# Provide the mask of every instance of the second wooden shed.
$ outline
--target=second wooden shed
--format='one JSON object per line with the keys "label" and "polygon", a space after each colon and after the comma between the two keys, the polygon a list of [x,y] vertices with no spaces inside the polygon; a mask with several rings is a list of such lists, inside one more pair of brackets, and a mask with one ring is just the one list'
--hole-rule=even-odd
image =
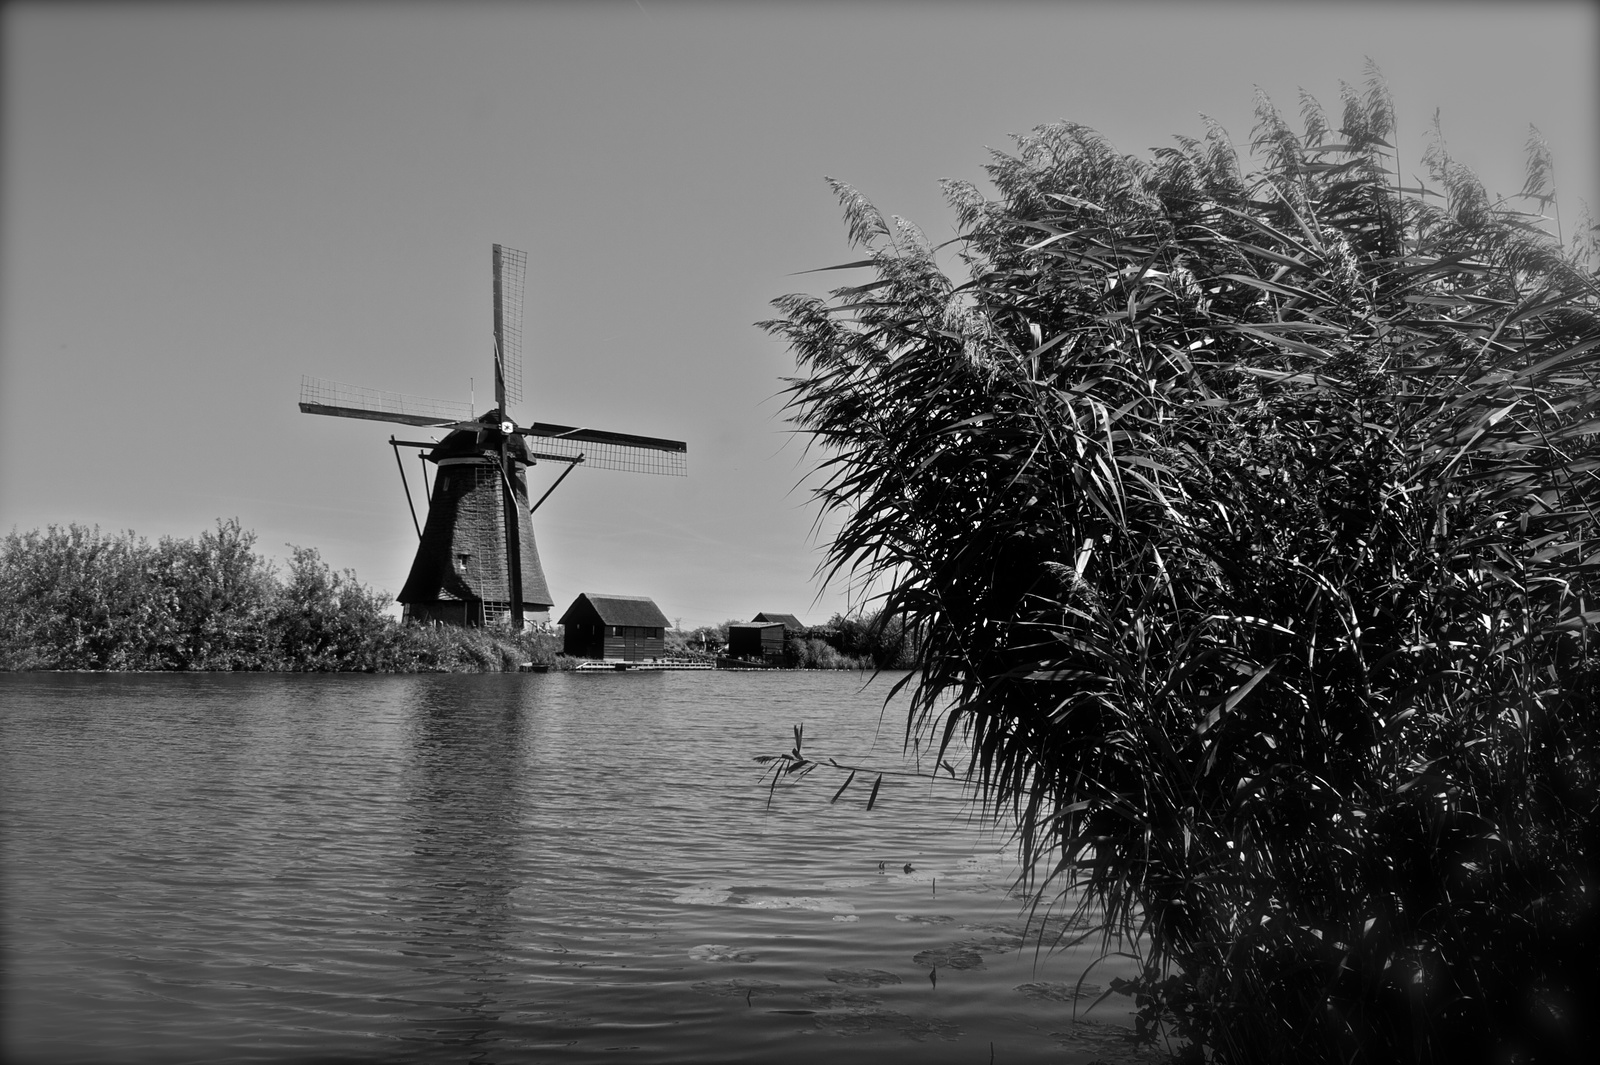
{"label": "second wooden shed", "polygon": [[750,623],[732,623],[728,625],[728,642],[725,653],[730,658],[762,661],[768,664],[782,665],[784,656],[785,626],[780,622],[754,622]]}
{"label": "second wooden shed", "polygon": [[564,653],[578,657],[616,661],[642,661],[664,657],[664,633],[669,621],[650,598],[582,593],[559,619],[564,628]]}

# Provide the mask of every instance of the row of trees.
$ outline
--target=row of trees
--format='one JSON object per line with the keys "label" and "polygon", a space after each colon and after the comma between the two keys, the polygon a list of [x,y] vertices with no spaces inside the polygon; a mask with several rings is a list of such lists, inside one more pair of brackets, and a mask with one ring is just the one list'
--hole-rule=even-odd
{"label": "row of trees", "polygon": [[192,539],[164,538],[153,544],[129,532],[111,534],[77,525],[10,534],[0,541],[0,669],[418,671],[515,669],[521,661],[552,661],[558,647],[551,636],[535,633],[520,635],[442,627],[402,626],[384,613],[391,598],[362,584],[351,570],[333,571],[313,549],[296,547],[283,571],[255,551],[256,536],[232,518]]}
{"label": "row of trees", "polygon": [[1535,138],[1521,210],[1492,198],[1436,137],[1425,161],[1433,187],[1403,188],[1392,164],[1393,109],[1372,70],[1335,120],[1305,97],[1298,132],[1262,97],[1248,173],[1220,128],[1136,159],[1078,124],[1043,125],[987,166],[996,194],[947,182],[968,280],[950,278],[922,234],[835,183],[867,279],[823,297],[788,295],[766,327],[796,353],[792,414],[826,449],[818,498],[841,519],[830,563],[879,589],[884,608],[924,636],[908,727],[944,745],[958,732],[970,738],[970,776],[999,816],[1015,816],[1023,850],[1145,963],[1134,992],[1146,1035],[1165,1029],[1195,1059],[1260,1062],[1580,1060],[1600,1018],[1600,690],[1593,642],[1600,549],[1600,299],[1590,243],[1564,250],[1537,215],[1551,200],[1549,154]]}
{"label": "row of trees", "polygon": [[[457,671],[515,669],[522,661],[561,665],[559,630],[513,634],[508,631],[398,625],[386,612],[391,598],[361,583],[353,571],[335,571],[311,548],[294,547],[282,570],[255,550],[256,536],[231,518],[192,539],[168,538],[152,543],[129,532],[111,534],[74,524],[0,538],[0,669],[172,670]],[[801,668],[909,668],[914,648],[899,621],[886,615],[836,616],[825,626],[790,636],[785,647],[789,665]],[[727,623],[686,632],[669,630],[669,651],[716,650],[727,643]]]}
{"label": "row of trees", "polygon": [[[812,630],[798,641],[790,641],[785,652],[802,667],[814,661],[819,668],[911,669],[916,664],[917,644],[914,633],[908,629],[902,617],[882,611],[849,616],[836,613],[825,626]],[[832,660],[850,665],[827,665]]]}
{"label": "row of trees", "polygon": [[[785,665],[791,668],[816,669],[911,669],[915,663],[917,642],[901,618],[880,611],[854,615],[835,614],[826,624],[801,631],[785,630]],[[705,626],[691,630],[668,630],[668,649],[681,653],[714,655],[727,645],[729,626],[742,623],[736,618],[713,626]]]}

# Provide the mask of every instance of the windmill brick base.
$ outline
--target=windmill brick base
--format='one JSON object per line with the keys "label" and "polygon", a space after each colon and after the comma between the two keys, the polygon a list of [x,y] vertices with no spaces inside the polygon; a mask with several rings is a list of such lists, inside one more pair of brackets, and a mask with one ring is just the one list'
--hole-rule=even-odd
{"label": "windmill brick base", "polygon": [[[482,430],[453,430],[427,457],[438,466],[422,537],[406,583],[398,597],[407,620],[477,626],[510,620],[512,593],[506,547],[506,511],[499,456],[502,443],[499,412],[484,414]],[[529,512],[525,470],[532,461],[523,438],[514,435],[504,440],[514,471],[510,479],[515,504],[524,619],[534,622],[547,622],[553,602],[540,561]]]}

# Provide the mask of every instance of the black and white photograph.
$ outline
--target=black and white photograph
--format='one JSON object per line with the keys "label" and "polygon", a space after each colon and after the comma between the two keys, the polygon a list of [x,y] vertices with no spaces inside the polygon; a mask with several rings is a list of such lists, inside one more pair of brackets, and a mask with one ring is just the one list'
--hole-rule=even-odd
{"label": "black and white photograph", "polygon": [[26,3],[0,5],[0,1060],[9,1065],[306,1065],[590,1063],[833,1065],[1535,1065],[1594,1061],[1600,1031],[1600,7],[1579,1],[641,0]]}

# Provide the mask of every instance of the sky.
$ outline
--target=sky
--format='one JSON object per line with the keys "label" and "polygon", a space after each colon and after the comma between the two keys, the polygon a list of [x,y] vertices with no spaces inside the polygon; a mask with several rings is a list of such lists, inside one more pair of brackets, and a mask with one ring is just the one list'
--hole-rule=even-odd
{"label": "sky", "polygon": [[[390,593],[403,585],[417,541],[387,436],[418,431],[298,412],[300,375],[485,406],[492,391],[490,245],[526,250],[525,401],[514,417],[687,440],[687,479],[579,468],[538,511],[535,531],[558,613],[581,592],[648,595],[684,627],[780,610],[817,624],[855,604],[847,584],[816,579],[827,535],[805,485],[817,457],[785,423],[783,382],[793,357],[754,325],[785,292],[824,290],[843,275],[796,275],[853,259],[826,176],[843,180],[939,241],[955,234],[938,179],[985,181],[983,165],[1017,133],[1062,118],[1095,127],[1122,151],[1143,155],[1216,119],[1246,151],[1258,86],[1292,117],[1301,86],[1337,115],[1340,81],[1360,82],[1370,56],[1394,93],[1402,167],[1420,175],[1423,137],[1437,108],[1447,147],[1497,194],[1520,189],[1530,122],[1553,147],[1563,226],[1569,234],[1584,200],[1600,214],[1596,6],[1582,3],[984,3],[670,3],[659,0],[592,0],[579,4],[5,4],[0,20],[0,534],[72,522],[186,538],[236,516],[273,558],[300,544]],[[547,463],[529,472],[535,494],[560,472]]]}

